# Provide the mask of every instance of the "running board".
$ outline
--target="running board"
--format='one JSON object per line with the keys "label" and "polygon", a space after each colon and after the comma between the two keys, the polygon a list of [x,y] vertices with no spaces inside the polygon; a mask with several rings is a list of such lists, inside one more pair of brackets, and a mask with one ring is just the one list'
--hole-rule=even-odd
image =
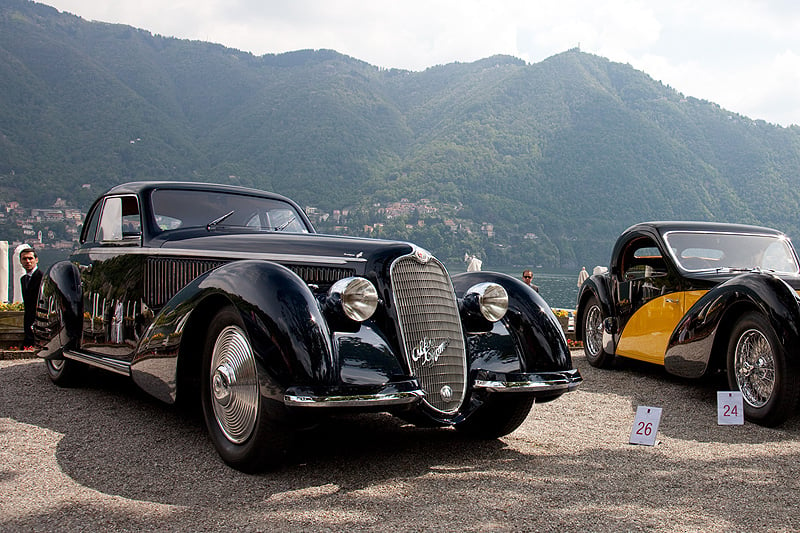
{"label": "running board", "polygon": [[131,376],[131,365],[127,362],[105,357],[64,350],[63,357],[93,366],[111,372],[129,377]]}

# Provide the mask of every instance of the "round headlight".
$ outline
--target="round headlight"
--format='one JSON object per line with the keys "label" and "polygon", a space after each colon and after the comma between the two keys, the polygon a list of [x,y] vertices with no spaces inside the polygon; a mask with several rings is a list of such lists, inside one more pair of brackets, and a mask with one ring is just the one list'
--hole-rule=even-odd
{"label": "round headlight", "polygon": [[505,289],[499,284],[489,282],[485,282],[472,286],[467,292],[467,294],[473,294],[477,297],[480,313],[487,320],[491,322],[496,322],[504,317],[508,308],[508,295]]}
{"label": "round headlight", "polygon": [[338,299],[341,305],[341,309],[347,317],[358,322],[362,322],[370,318],[376,310],[378,302],[378,296],[377,291],[372,283],[365,278],[355,277],[349,277],[338,281],[332,286],[329,292],[329,297]]}

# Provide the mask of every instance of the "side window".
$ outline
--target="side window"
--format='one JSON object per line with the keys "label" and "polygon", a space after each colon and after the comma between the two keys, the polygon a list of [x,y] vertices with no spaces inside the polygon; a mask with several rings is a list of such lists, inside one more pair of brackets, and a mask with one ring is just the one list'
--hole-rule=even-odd
{"label": "side window", "polygon": [[623,275],[625,280],[635,280],[654,277],[658,277],[667,275],[666,265],[659,249],[648,239],[641,239],[634,242],[626,252]]}
{"label": "side window", "polygon": [[118,197],[107,198],[104,203],[102,215],[100,221],[100,227],[98,233],[98,240],[103,242],[114,241],[118,241],[122,240],[122,199]]}
{"label": "side window", "polygon": [[137,238],[141,236],[141,223],[137,199],[132,196],[122,197],[122,230],[123,238],[127,239],[132,237]]}
{"label": "side window", "polygon": [[101,206],[98,205],[90,212],[86,221],[85,222],[85,226],[80,243],[94,242],[96,237],[100,213],[102,211]]}
{"label": "side window", "polygon": [[135,197],[129,196],[127,197],[112,197],[105,200],[102,210],[97,235],[97,241],[108,243],[133,240],[137,242],[141,235],[141,225],[138,204]]}

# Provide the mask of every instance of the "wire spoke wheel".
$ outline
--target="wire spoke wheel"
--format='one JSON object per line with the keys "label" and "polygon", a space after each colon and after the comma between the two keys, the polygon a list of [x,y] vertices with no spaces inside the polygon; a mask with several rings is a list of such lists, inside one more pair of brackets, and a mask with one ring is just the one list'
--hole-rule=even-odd
{"label": "wire spoke wheel", "polygon": [[787,359],[786,350],[768,318],[757,312],[748,312],[741,316],[734,325],[730,337],[727,354],[727,374],[730,390],[740,390],[744,401],[745,417],[749,420],[765,426],[773,427],[782,423],[795,412],[800,398],[800,376],[797,365]]}
{"label": "wire spoke wheel", "polygon": [[734,356],[734,365],[736,382],[746,402],[754,407],[764,407],[773,394],[776,384],[775,357],[771,345],[763,333],[757,329],[747,329],[739,338],[736,345]]}
{"label": "wire spoke wheel", "polygon": [[604,348],[603,339],[603,323],[605,318],[599,301],[597,297],[593,295],[584,302],[582,323],[583,329],[582,333],[584,348],[584,353],[588,362],[593,366],[601,368],[607,368],[611,366],[615,356],[606,352]]}
{"label": "wire spoke wheel", "polygon": [[585,341],[587,349],[591,354],[599,354],[602,348],[602,316],[601,311],[598,305],[593,305],[587,310],[585,324]]}

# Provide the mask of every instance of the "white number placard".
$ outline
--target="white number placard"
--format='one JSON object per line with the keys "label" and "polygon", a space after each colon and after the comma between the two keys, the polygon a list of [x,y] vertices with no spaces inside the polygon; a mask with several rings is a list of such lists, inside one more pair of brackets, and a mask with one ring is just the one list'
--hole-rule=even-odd
{"label": "white number placard", "polygon": [[717,391],[718,409],[718,425],[744,425],[743,399],[741,391]]}
{"label": "white number placard", "polygon": [[639,406],[637,409],[630,437],[630,443],[652,446],[656,444],[656,437],[662,412],[661,408],[655,407]]}

